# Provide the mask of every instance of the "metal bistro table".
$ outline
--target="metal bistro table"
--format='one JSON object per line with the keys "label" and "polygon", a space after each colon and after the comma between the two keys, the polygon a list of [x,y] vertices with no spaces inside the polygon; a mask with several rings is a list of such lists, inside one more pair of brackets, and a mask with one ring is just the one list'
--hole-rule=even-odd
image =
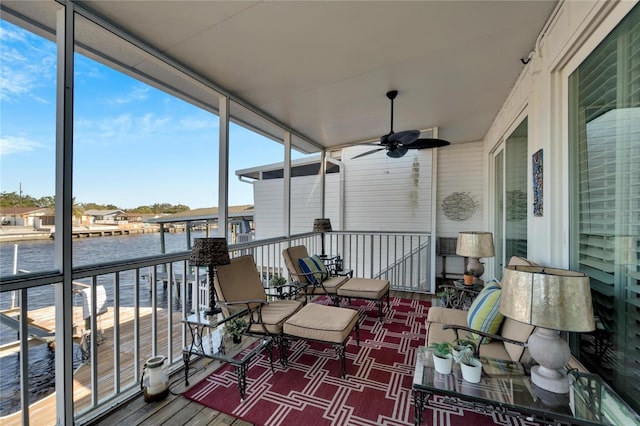
{"label": "metal bistro table", "polygon": [[520,363],[484,357],[480,357],[483,367],[481,382],[476,384],[467,382],[462,379],[459,365],[455,364],[452,373],[447,375],[436,373],[433,366],[432,351],[425,347],[419,347],[417,352],[413,383],[413,392],[415,408],[415,425],[422,423],[422,412],[431,395],[442,395],[446,401],[477,412],[487,414],[496,412],[545,424],[562,425],[640,425],[640,418],[598,375],[573,371],[570,374],[571,387],[567,394],[556,394],[541,389],[531,383],[528,366]]}
{"label": "metal bistro table", "polygon": [[468,310],[471,305],[477,296],[484,287],[483,283],[467,285],[464,284],[462,280],[456,280],[453,285],[446,284],[439,287],[439,292],[445,295],[443,307],[447,308],[464,309]]}
{"label": "metal bistro table", "polygon": [[190,315],[182,321],[187,324],[191,337],[191,344],[183,350],[183,359],[185,366],[185,386],[189,386],[188,377],[188,367],[192,356],[203,356],[207,358],[221,361],[233,365],[236,375],[241,400],[244,400],[246,388],[246,376],[250,360],[265,348],[269,350],[269,360],[271,369],[273,373],[272,344],[272,338],[268,336],[263,336],[244,334],[240,343],[233,343],[231,336],[226,334],[222,326],[226,322],[232,319],[246,314],[246,308],[228,315],[220,314],[210,316],[204,315],[204,311]]}

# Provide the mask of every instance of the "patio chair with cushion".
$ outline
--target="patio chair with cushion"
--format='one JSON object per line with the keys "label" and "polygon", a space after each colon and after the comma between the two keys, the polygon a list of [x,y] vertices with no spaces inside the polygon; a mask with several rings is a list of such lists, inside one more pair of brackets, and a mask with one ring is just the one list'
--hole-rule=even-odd
{"label": "patio chair with cushion", "polygon": [[283,249],[283,255],[290,277],[297,280],[310,283],[313,294],[324,294],[330,297],[337,307],[341,298],[372,300],[377,302],[380,322],[383,317],[383,298],[387,297],[387,308],[390,309],[389,295],[390,281],[381,279],[351,278],[344,276],[332,276],[318,257],[309,255],[305,246],[296,246]]}
{"label": "patio chair with cushion", "polygon": [[[309,284],[305,291],[309,295],[322,294],[330,297],[336,305],[338,300],[337,290],[341,286],[350,278],[346,276],[331,276],[326,268],[323,269],[324,263],[320,260],[319,265],[317,260],[310,257],[305,246],[300,245],[286,248],[282,252],[286,267],[288,271],[290,279],[297,281],[303,284]],[[302,265],[307,265],[308,269],[305,271],[301,265],[300,259],[303,259]]]}
{"label": "patio chair with cushion", "polygon": [[251,254],[231,259],[230,264],[217,266],[215,280],[215,289],[223,310],[233,306],[243,306],[248,309],[249,323],[247,332],[272,336],[280,351],[281,362],[286,363],[286,351],[285,342],[282,335],[285,321],[301,309],[302,303],[296,300],[278,300],[269,302],[262,283],[254,260]]}

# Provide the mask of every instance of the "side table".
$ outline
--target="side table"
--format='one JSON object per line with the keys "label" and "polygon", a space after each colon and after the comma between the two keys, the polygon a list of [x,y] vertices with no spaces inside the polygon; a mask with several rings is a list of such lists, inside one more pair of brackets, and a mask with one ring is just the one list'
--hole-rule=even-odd
{"label": "side table", "polygon": [[217,360],[231,364],[234,368],[241,400],[244,400],[246,389],[246,376],[250,360],[265,348],[269,350],[269,358],[270,366],[273,373],[272,338],[268,336],[260,336],[248,334],[244,334],[240,343],[233,343],[232,336],[226,334],[222,326],[226,322],[234,318],[245,314],[247,310],[242,310],[226,316],[222,314],[211,316],[204,315],[203,310],[182,320],[187,325],[191,335],[191,344],[183,350],[183,361],[185,365],[185,386],[189,386],[188,377],[188,367],[192,356],[203,356],[207,358]]}
{"label": "side table", "polygon": [[349,278],[353,278],[353,270],[351,269],[341,269],[339,270],[333,270],[332,273],[335,276],[348,276]]}
{"label": "side table", "polygon": [[300,292],[305,291],[305,304],[307,301],[307,294],[305,290],[310,284],[309,282],[303,283],[297,281],[293,281],[280,286],[270,287],[265,287],[264,289],[267,296],[281,300],[290,299],[296,299],[300,293]]}
{"label": "side table", "polygon": [[479,293],[484,288],[484,284],[465,285],[462,280],[456,280],[453,285],[446,284],[439,287],[438,293],[444,293],[444,308],[468,309]]}
{"label": "side table", "polygon": [[353,278],[353,269],[343,268],[343,259],[339,255],[331,256],[326,255],[324,256],[319,256],[329,271],[329,274],[333,276],[348,276],[349,278]]}

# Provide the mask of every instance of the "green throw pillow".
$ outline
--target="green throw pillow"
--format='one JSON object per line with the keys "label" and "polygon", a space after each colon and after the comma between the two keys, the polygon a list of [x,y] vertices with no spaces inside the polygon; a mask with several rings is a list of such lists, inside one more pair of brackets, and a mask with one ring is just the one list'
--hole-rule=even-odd
{"label": "green throw pillow", "polygon": [[301,269],[305,274],[308,281],[312,284],[317,286],[328,277],[329,273],[323,261],[316,255],[313,256],[299,259],[299,264]]}
{"label": "green throw pillow", "polygon": [[[472,304],[467,315],[468,326],[473,329],[493,334],[496,334],[500,328],[504,317],[499,311],[501,294],[501,290],[500,286],[494,283],[488,283],[480,292]],[[474,339],[479,339],[481,336],[477,334],[473,334]],[[488,344],[491,339],[486,338],[483,342]]]}

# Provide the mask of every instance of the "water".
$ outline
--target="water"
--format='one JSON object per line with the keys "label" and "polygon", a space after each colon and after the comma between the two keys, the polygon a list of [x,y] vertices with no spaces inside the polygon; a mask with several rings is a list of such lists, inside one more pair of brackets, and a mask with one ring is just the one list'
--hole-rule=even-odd
{"label": "water", "polygon": [[[122,236],[73,239],[73,263],[74,267],[162,254],[159,233],[150,233]],[[13,274],[14,244],[18,244],[18,269],[34,272],[54,270],[54,242],[49,240],[0,243],[0,276]],[[54,377],[54,352],[44,344],[36,344],[29,348],[29,391],[32,403],[50,394],[55,390]],[[2,377],[0,384],[0,417],[20,410],[20,375],[19,352],[0,357],[0,370]],[[28,310],[36,309],[53,305],[54,289],[51,285],[28,289]],[[121,273],[120,298],[122,306],[132,305],[134,292],[133,281],[133,273]],[[184,251],[188,250],[185,232],[165,235],[166,253]],[[13,329],[0,325],[0,345],[16,341],[17,333]],[[97,283],[105,286],[109,306],[113,306],[114,297],[112,279],[100,276]],[[142,281],[139,291],[140,306],[150,306],[150,296],[149,287]],[[11,292],[0,293],[0,310],[8,309],[11,305]],[[79,349],[74,343],[74,368],[79,367],[81,360]],[[160,299],[166,301],[166,292],[160,287],[158,295]],[[204,237],[204,231],[191,233],[192,238]],[[81,303],[74,295],[74,305]]]}

